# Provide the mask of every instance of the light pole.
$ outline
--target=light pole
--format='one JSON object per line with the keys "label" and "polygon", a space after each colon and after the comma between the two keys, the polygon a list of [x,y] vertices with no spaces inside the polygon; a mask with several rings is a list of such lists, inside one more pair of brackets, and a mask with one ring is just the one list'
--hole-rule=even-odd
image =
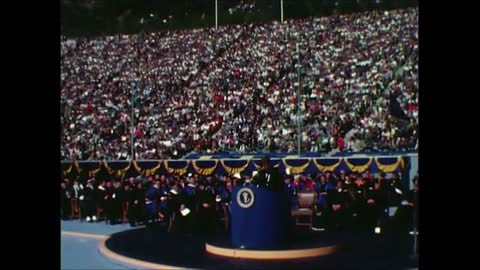
{"label": "light pole", "polygon": [[131,160],[133,160],[135,159],[134,154],[134,86],[132,82],[131,87],[131,128],[130,136],[131,146]]}
{"label": "light pole", "polygon": [[284,21],[284,17],[283,6],[283,0],[280,0],[281,15],[281,23],[285,22]]}
{"label": "light pole", "polygon": [[300,115],[301,117],[300,106],[300,98],[301,100],[300,91],[300,64],[300,52],[299,45],[297,42],[296,46],[297,54],[297,101],[297,132],[298,138],[297,136],[298,150],[298,154],[299,158],[301,154],[301,122]]}
{"label": "light pole", "polygon": [[218,5],[217,1],[219,0],[215,0],[215,29],[218,29]]}
{"label": "light pole", "polygon": [[418,215],[418,205],[417,207],[418,199],[418,191],[414,193],[414,226],[413,230],[414,236],[413,257],[416,257],[418,254],[418,233],[417,229]]}

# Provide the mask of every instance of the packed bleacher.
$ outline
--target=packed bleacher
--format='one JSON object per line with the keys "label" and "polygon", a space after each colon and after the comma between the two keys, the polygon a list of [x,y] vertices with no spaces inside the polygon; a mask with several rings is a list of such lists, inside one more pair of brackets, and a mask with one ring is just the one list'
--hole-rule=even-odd
{"label": "packed bleacher", "polygon": [[[242,153],[255,151],[296,152],[297,136],[301,135],[303,152],[341,151],[368,151],[416,150],[418,138],[418,9],[412,8],[403,10],[375,11],[327,17],[258,24],[235,25],[210,28],[73,39],[61,38],[61,158],[82,160],[148,159],[178,158],[193,152],[215,153],[229,151]],[[402,120],[392,116],[390,108],[392,95],[408,118]],[[301,101],[301,134],[297,134],[297,98]],[[298,64],[300,68],[302,96],[296,97]],[[131,156],[131,131],[133,115],[134,157]],[[297,45],[300,55],[298,60]]]}

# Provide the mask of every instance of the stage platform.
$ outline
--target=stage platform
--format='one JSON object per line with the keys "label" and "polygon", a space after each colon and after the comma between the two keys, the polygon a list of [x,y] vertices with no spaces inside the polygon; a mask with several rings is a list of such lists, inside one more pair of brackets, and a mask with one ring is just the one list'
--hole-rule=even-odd
{"label": "stage platform", "polygon": [[[410,259],[413,245],[413,237],[399,234],[374,235],[370,233],[352,232],[317,232],[299,231],[292,235],[292,245],[290,250],[325,248],[322,255],[306,258],[292,258],[270,259],[260,258],[254,259],[225,257],[211,254],[206,250],[206,246],[228,249],[229,243],[227,234],[217,234],[212,236],[184,233],[167,233],[164,226],[153,226],[146,228],[126,231],[113,234],[107,239],[101,240],[99,247],[101,253],[112,260],[144,269],[183,269],[187,268],[194,269],[296,269],[300,266],[305,269],[409,269],[418,267],[418,261]],[[280,249],[273,252],[280,252]]]}
{"label": "stage platform", "polygon": [[318,246],[312,245],[315,247],[307,248],[298,248],[279,250],[258,250],[238,249],[232,248],[228,245],[223,245],[225,246],[207,242],[205,245],[205,249],[209,254],[232,258],[264,260],[292,260],[324,256],[332,254],[339,249],[339,244],[326,245],[321,242]]}

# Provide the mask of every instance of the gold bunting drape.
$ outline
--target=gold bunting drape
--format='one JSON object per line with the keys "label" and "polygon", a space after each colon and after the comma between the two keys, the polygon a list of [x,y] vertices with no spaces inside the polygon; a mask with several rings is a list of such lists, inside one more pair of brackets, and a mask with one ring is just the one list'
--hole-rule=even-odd
{"label": "gold bunting drape", "polygon": [[137,173],[140,173],[147,177],[148,177],[155,174],[155,173],[161,166],[162,161],[158,161],[158,164],[154,167],[150,169],[143,169],[139,166],[138,165],[136,161],[133,161],[132,163],[134,168]]}
{"label": "gold bunting drape", "polygon": [[109,167],[106,161],[103,161],[102,164],[105,168],[107,170],[108,174],[112,175],[114,172],[114,170]]}
{"label": "gold bunting drape", "polygon": [[88,173],[89,177],[93,177],[100,171],[102,166],[102,162],[98,162],[98,167],[99,168],[88,171]]}
{"label": "gold bunting drape", "polygon": [[381,171],[388,173],[394,172],[399,166],[402,168],[404,168],[404,161],[402,157],[398,157],[396,162],[392,164],[381,164],[379,160],[379,158],[375,158],[375,161],[378,168]]}
{"label": "gold bunting drape", "polygon": [[246,164],[240,167],[233,167],[227,166],[223,160],[220,161],[223,167],[228,174],[231,175],[238,173],[241,173],[248,167],[249,163],[247,160]]}
{"label": "gold bunting drape", "polygon": [[371,158],[369,158],[368,162],[366,164],[362,165],[356,165],[352,164],[347,160],[349,159],[344,159],[347,165],[350,170],[350,171],[354,172],[361,173],[367,170],[369,167],[373,159]]}
{"label": "gold bunting drape", "polygon": [[305,164],[298,166],[294,166],[287,164],[287,163],[286,159],[282,159],[282,161],[285,167],[288,168],[291,174],[300,174],[304,172],[309,165],[311,160],[309,158]]}
{"label": "gold bunting drape", "polygon": [[338,159],[338,160],[335,164],[329,165],[323,165],[319,164],[315,158],[313,160],[315,165],[319,171],[324,172],[328,171],[333,172],[340,164],[342,160],[343,159]]}
{"label": "gold bunting drape", "polygon": [[166,161],[165,159],[164,164],[165,168],[169,174],[174,174],[182,176],[182,175],[186,174],[188,170],[189,162],[187,161],[185,166],[181,168],[170,168],[168,165],[167,159]]}
{"label": "gold bunting drape", "polygon": [[216,159],[214,162],[214,166],[209,168],[202,168],[197,165],[197,162],[199,161],[192,161],[193,169],[194,167],[195,172],[201,175],[206,176],[213,174],[217,167],[218,163],[218,162]]}
{"label": "gold bunting drape", "polygon": [[138,173],[142,173],[142,169],[138,166],[137,161],[134,160],[133,163],[134,170]]}
{"label": "gold bunting drape", "polygon": [[104,161],[103,160],[103,164],[109,174],[112,175],[112,174],[117,177],[119,177],[121,176],[130,169],[132,162],[130,161],[126,167],[122,169],[115,169],[111,168],[108,164],[108,162]]}
{"label": "gold bunting drape", "polygon": [[80,174],[81,170],[77,161],[75,159],[73,163],[73,164],[75,167],[77,171],[78,174],[79,172]]}
{"label": "gold bunting drape", "polygon": [[70,165],[67,169],[63,170],[63,176],[65,176],[70,173],[73,167],[73,164],[70,164]]}
{"label": "gold bunting drape", "polygon": [[144,172],[145,176],[148,177],[155,174],[155,173],[161,166],[161,161],[159,161],[157,165],[154,167],[150,169],[145,169]]}
{"label": "gold bunting drape", "polygon": [[[63,178],[72,173],[87,173],[88,177],[93,177],[104,168],[109,175],[122,176],[126,173],[133,167],[136,172],[148,177],[153,175],[162,167],[162,161],[168,174],[173,174],[182,176],[188,173],[190,163],[192,163],[193,171],[198,174],[204,176],[215,174],[219,168],[219,162],[222,165],[226,174],[231,175],[242,173],[247,170],[260,170],[262,166],[260,159],[240,160],[221,160],[213,159],[211,160],[184,160],[129,161],[124,161],[118,164],[110,163],[107,161],[90,161],[80,162],[73,160],[62,164],[61,173]],[[404,168],[408,163],[407,157],[397,156],[387,156],[383,157],[368,157],[320,158],[310,158],[290,159],[286,158],[275,160],[269,164],[278,169],[282,161],[285,168],[290,170],[291,174],[302,174],[308,171],[316,171],[313,167],[309,167],[312,159],[316,169],[321,172],[334,171],[340,166],[344,169],[354,172],[361,173],[369,169],[381,172],[391,173]],[[345,165],[341,163],[345,160]],[[371,168],[370,165],[376,165]]]}

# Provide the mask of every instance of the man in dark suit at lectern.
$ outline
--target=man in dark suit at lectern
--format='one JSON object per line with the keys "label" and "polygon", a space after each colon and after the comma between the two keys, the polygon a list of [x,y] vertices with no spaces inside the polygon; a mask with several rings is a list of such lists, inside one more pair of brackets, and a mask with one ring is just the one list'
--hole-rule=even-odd
{"label": "man in dark suit at lectern", "polygon": [[252,182],[256,186],[271,191],[280,193],[281,191],[286,196],[276,196],[279,200],[274,204],[278,209],[284,209],[279,212],[283,212],[284,218],[276,220],[274,227],[280,228],[281,234],[285,236],[282,243],[277,247],[284,246],[289,246],[290,237],[294,234],[290,233],[294,227],[293,219],[291,219],[290,206],[290,197],[288,193],[283,191],[283,182],[278,168],[272,167],[270,165],[270,161],[268,157],[264,157],[262,160],[262,166],[259,170],[257,174],[253,177]]}
{"label": "man in dark suit at lectern", "polygon": [[252,182],[256,187],[265,188],[271,191],[282,191],[282,181],[278,169],[270,166],[270,161],[268,157],[264,157],[262,160],[262,166],[256,175],[253,177]]}

